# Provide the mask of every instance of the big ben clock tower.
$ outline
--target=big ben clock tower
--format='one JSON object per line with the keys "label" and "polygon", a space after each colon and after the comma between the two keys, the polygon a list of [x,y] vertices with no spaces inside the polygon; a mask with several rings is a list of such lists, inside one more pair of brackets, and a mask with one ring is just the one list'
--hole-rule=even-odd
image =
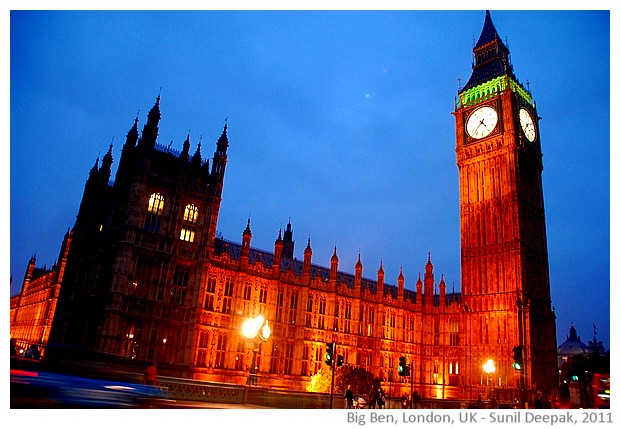
{"label": "big ben clock tower", "polygon": [[[551,303],[545,217],[542,186],[542,157],[536,105],[531,94],[516,78],[510,59],[509,49],[499,36],[487,10],[482,31],[473,51],[474,61],[471,77],[459,92],[454,114],[456,121],[456,151],[460,182],[462,301],[465,310],[466,358],[463,374],[465,386],[474,397],[482,388],[506,399],[517,394],[527,399],[528,392],[535,390],[550,391],[556,387],[557,373],[555,315]],[[485,363],[493,359],[495,371],[489,371]]]}

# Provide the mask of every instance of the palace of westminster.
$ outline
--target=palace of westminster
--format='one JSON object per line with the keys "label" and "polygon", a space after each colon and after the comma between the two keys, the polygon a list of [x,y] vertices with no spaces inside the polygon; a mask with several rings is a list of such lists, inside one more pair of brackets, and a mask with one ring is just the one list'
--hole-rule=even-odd
{"label": "palace of westminster", "polygon": [[[456,163],[459,169],[462,291],[448,293],[442,275],[437,288],[430,252],[424,273],[418,276],[414,290],[405,289],[402,270],[395,286],[385,283],[382,265],[372,277],[364,276],[360,257],[351,274],[341,271],[336,247],[327,267],[313,263],[310,238],[303,250],[303,258],[296,259],[291,223],[276,236],[272,253],[253,249],[250,220],[241,234],[241,244],[223,239],[216,234],[229,144],[226,124],[211,159],[203,160],[200,144],[190,152],[189,135],[180,152],[158,144],[160,97],[149,112],[140,134],[137,117],[126,138],[115,177],[111,180],[112,148],[90,169],[75,222],[62,241],[58,259],[52,268],[37,268],[34,256],[28,263],[20,294],[11,298],[11,339],[22,347],[36,343],[44,355],[51,345],[86,348],[142,365],[154,360],[161,374],[215,382],[243,384],[254,367],[262,386],[304,391],[314,373],[329,370],[325,361],[326,343],[334,342],[345,364],[363,367],[386,382],[389,378],[396,396],[413,386],[422,398],[474,398],[492,386],[500,399],[512,400],[520,389],[552,390],[558,383],[555,317],[551,302],[545,217],[541,177],[543,166],[536,105],[530,92],[516,78],[506,44],[501,40],[487,10],[480,37],[474,47],[472,73],[465,86],[459,89],[455,105]],[[272,335],[250,339],[241,332],[244,320],[263,315]],[[396,366],[402,356],[410,366],[412,380],[397,375]],[[515,346],[522,350],[523,368],[512,367]],[[491,379],[482,367],[492,357],[496,368]]]}

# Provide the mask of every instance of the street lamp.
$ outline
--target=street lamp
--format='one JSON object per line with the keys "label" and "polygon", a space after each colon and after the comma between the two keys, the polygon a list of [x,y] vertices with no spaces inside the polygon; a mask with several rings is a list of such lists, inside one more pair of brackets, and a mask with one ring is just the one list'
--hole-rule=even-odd
{"label": "street lamp", "polygon": [[493,395],[493,375],[496,370],[496,368],[493,359],[488,359],[486,363],[483,365],[483,369],[487,374],[488,377],[490,377],[490,391],[489,398],[490,400]]}
{"label": "street lamp", "polygon": [[242,332],[245,337],[253,342],[253,354],[252,361],[246,385],[257,385],[258,379],[257,373],[258,375],[257,355],[259,351],[260,344],[265,341],[267,341],[271,334],[271,329],[268,324],[268,321],[261,315],[256,316],[258,317],[246,319],[242,326]]}

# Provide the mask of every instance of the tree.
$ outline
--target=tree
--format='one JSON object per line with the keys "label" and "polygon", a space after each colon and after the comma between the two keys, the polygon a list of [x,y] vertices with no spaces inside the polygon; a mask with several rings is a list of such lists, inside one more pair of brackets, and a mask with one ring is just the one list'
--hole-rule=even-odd
{"label": "tree", "polygon": [[[337,368],[336,370],[334,384],[334,394],[344,394],[349,384],[356,395],[366,395],[369,391],[375,378],[373,374],[361,367],[354,367],[348,364]],[[321,368],[317,373],[312,376],[310,383],[306,388],[307,391],[312,392],[330,393],[331,387],[331,371],[323,371]]]}
{"label": "tree", "polygon": [[311,376],[310,384],[305,389],[310,392],[314,392],[329,393],[331,388],[331,371],[325,372],[320,368],[318,372]]}

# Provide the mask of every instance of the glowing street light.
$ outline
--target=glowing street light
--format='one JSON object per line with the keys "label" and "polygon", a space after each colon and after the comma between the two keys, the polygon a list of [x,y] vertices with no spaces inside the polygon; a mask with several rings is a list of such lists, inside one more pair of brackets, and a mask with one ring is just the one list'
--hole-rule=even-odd
{"label": "glowing street light", "polygon": [[490,377],[490,386],[489,399],[491,399],[493,395],[493,374],[495,373],[496,369],[493,359],[488,359],[486,363],[483,365],[483,369],[487,374],[488,377]]}
{"label": "glowing street light", "polygon": [[242,326],[242,333],[245,337],[253,342],[253,356],[252,361],[246,385],[256,385],[258,380],[258,373],[257,356],[259,349],[261,343],[268,340],[271,334],[271,329],[268,324],[268,322],[261,314],[254,318],[249,318],[245,320]]}

